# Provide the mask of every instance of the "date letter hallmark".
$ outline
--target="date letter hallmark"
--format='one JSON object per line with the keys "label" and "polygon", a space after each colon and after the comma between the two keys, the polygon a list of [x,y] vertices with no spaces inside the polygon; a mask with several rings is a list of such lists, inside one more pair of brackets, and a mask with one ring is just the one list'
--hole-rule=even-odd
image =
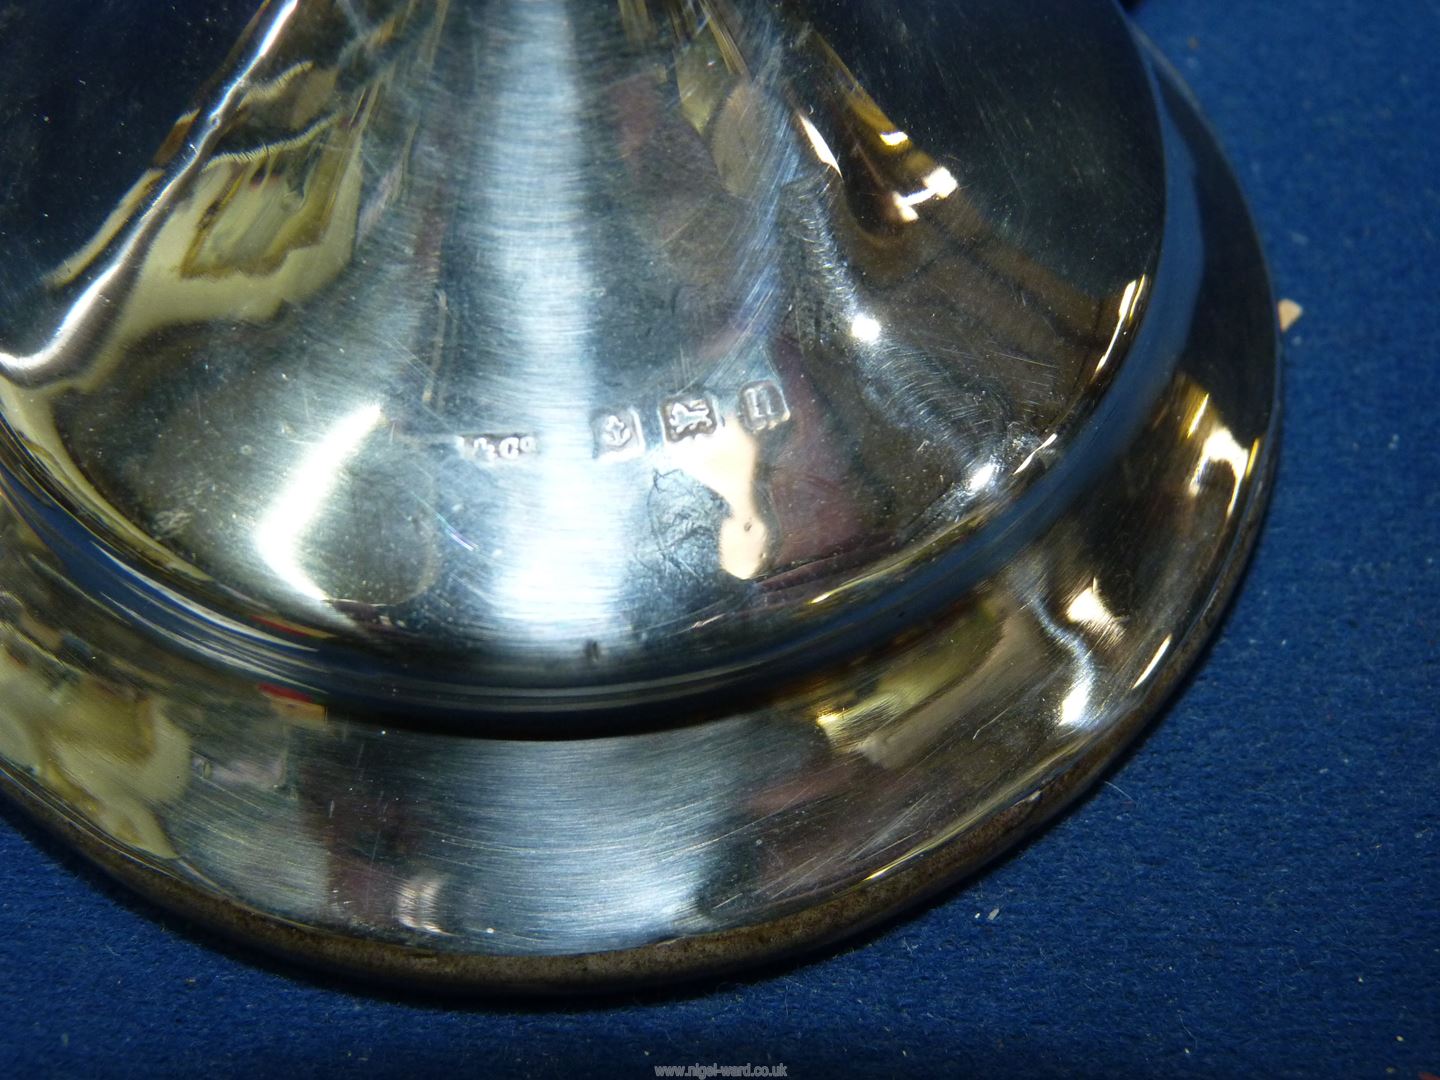
{"label": "date letter hallmark", "polygon": [[599,413],[592,420],[595,450],[595,457],[610,460],[630,459],[641,455],[645,449],[643,432],[637,412],[632,407]]}
{"label": "date letter hallmark", "polygon": [[714,434],[720,424],[718,411],[714,403],[707,395],[683,395],[665,399],[662,405],[661,412],[666,438],[673,443],[698,436]]}
{"label": "date letter hallmark", "polygon": [[774,381],[765,380],[750,383],[742,387],[739,400],[742,423],[752,433],[756,434],[779,427],[790,419],[790,411],[782,390]]}

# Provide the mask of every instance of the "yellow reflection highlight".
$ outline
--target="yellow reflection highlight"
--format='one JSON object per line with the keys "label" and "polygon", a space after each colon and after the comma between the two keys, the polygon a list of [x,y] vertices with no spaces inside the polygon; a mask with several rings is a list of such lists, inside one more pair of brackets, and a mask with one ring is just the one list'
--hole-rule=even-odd
{"label": "yellow reflection highlight", "polygon": [[1224,422],[1224,418],[1211,408],[1211,396],[1206,392],[1196,403],[1185,427],[1185,437],[1199,442],[1198,457],[1187,488],[1192,499],[1200,495],[1212,471],[1221,467],[1230,473],[1231,490],[1226,512],[1228,518],[1236,508],[1243,485],[1249,477],[1263,445],[1263,437],[1258,437],[1248,446],[1239,441],[1232,430]]}
{"label": "yellow reflection highlight", "polygon": [[1134,319],[1147,284],[1147,277],[1143,275],[1127,285],[1120,300],[1116,328],[1104,353],[1096,364],[1095,374],[1099,375],[1107,366],[1115,352],[1126,329],[1130,326]]}
{"label": "yellow reflection highlight", "polygon": [[880,140],[885,146],[895,148],[901,147],[906,145],[910,142],[910,138],[906,132],[898,130],[882,132],[879,135]]}
{"label": "yellow reflection highlight", "polygon": [[919,215],[907,201],[907,197],[895,193],[893,199],[897,213],[901,221],[907,223],[918,221]]}
{"label": "yellow reflection highlight", "polygon": [[[299,0],[287,0],[275,13],[260,44],[243,69],[237,74],[207,117],[205,127],[193,138],[191,158],[163,184],[111,261],[75,301],[48,342],[35,353],[24,355],[0,351],[0,372],[24,374],[40,371],[54,363],[66,350],[104,316],[123,286],[128,264],[148,248],[163,221],[163,215],[186,196],[189,183],[204,164],[205,156],[219,139],[259,67],[274,48],[276,42],[297,9]],[[153,181],[146,179],[143,189],[148,192]]]}
{"label": "yellow reflection highlight", "polygon": [[299,0],[288,0],[277,14],[269,27],[256,52],[252,63],[252,67],[270,54],[286,25],[294,14],[299,4]]}
{"label": "yellow reflection highlight", "polygon": [[1154,673],[1169,650],[1173,642],[1173,634],[1163,640],[1144,669],[1132,685],[1132,689],[1136,689],[1146,682]]}
{"label": "yellow reflection highlight", "polygon": [[1227,517],[1232,514],[1236,506],[1243,481],[1248,477],[1261,443],[1258,438],[1248,449],[1238,442],[1228,427],[1218,425],[1206,438],[1201,448],[1201,458],[1191,479],[1189,489],[1191,496],[1199,495],[1205,476],[1217,465],[1223,465],[1230,470],[1232,477],[1232,490],[1226,513]]}
{"label": "yellow reflection highlight", "polygon": [[965,484],[967,492],[971,494],[977,494],[986,489],[991,484],[1000,468],[995,462],[989,462],[975,469],[967,478]]}
{"label": "yellow reflection highlight", "polygon": [[839,162],[822,134],[808,118],[800,115],[799,120],[803,131],[813,150],[819,160],[834,171],[838,175],[842,175]]}
{"label": "yellow reflection highlight", "polygon": [[1018,476],[1027,470],[1035,460],[1037,456],[1056,442],[1058,437],[1058,433],[1051,433],[1028,455],[1014,471],[1014,475]]}
{"label": "yellow reflection highlight", "polygon": [[866,344],[872,344],[879,340],[882,330],[881,324],[873,317],[866,314],[859,314],[852,319],[850,330],[853,337]]}
{"label": "yellow reflection highlight", "polygon": [[1061,703],[1060,714],[1060,722],[1063,727],[1074,727],[1080,725],[1085,721],[1091,701],[1093,685],[1093,678],[1088,672],[1081,675]]}
{"label": "yellow reflection highlight", "polygon": [[939,166],[925,178],[925,189],[937,198],[943,199],[948,197],[959,188],[958,182],[953,175],[947,168]]}
{"label": "yellow reflection highlight", "polygon": [[[63,663],[39,640],[7,630],[0,654],[0,691],[7,708],[0,726],[0,760],[27,773],[49,794],[79,811],[93,827],[135,849],[166,860],[177,857],[159,810],[182,798],[193,774],[190,737],[168,714],[166,701],[157,694],[115,684]],[[67,673],[50,685],[40,682],[39,669]]]}
{"label": "yellow reflection highlight", "polygon": [[1186,432],[1186,438],[1194,437],[1200,425],[1208,410],[1210,402],[1210,394],[1205,394],[1200,401],[1188,425]]}
{"label": "yellow reflection highlight", "polygon": [[300,543],[337,484],[344,465],[383,418],[379,404],[358,409],[341,420],[322,440],[311,447],[292,474],[289,481],[256,530],[255,545],[262,558],[285,582],[302,595],[315,600],[328,600],[327,595],[304,570],[300,562]]}
{"label": "yellow reflection highlight", "polygon": [[757,500],[756,487],[759,465],[759,446],[757,440],[735,423],[722,423],[716,431],[708,435],[669,444],[668,454],[680,467],[723,499],[730,509],[730,515],[721,523],[718,539],[718,554],[722,569],[736,579],[751,580],[766,566],[770,534]]}
{"label": "yellow reflection highlight", "polygon": [[1117,619],[1105,603],[1100,594],[1097,580],[1092,579],[1092,583],[1072,599],[1066,609],[1066,617],[1073,623],[1103,632],[1117,628],[1119,624]]}
{"label": "yellow reflection highlight", "polygon": [[922,180],[923,186],[920,190],[908,195],[895,194],[893,198],[897,212],[903,221],[908,222],[918,220],[918,213],[913,208],[933,199],[943,200],[958,190],[959,184],[951,172],[943,166],[938,166]]}

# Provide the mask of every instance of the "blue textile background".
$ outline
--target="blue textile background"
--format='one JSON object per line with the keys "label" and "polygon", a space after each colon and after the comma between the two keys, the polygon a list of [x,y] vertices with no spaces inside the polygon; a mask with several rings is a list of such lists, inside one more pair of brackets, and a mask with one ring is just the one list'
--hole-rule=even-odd
{"label": "blue textile background", "polygon": [[1440,1072],[1440,444],[1440,7],[1434,0],[1146,0],[1135,16],[1190,80],[1243,177],[1267,243],[1277,291],[1306,309],[1288,336],[1285,449],[1272,513],[1246,586],[1200,670],[1144,742],[1088,800],[1013,857],[924,910],[840,952],[748,979],[666,995],[533,1007],[516,1002],[468,1006],[350,991],[218,944],[112,887],[6,810],[0,828],[0,1075],[231,1075],[260,1070],[386,1075],[450,1071],[527,1076],[653,1076],[653,1064],[784,1062],[794,1078],[847,1075],[1404,1077]]}

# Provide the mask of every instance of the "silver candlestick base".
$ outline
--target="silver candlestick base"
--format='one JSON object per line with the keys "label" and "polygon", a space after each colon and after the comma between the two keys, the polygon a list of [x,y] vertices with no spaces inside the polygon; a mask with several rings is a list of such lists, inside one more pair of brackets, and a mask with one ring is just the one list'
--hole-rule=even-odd
{"label": "silver candlestick base", "polygon": [[117,5],[21,6],[6,31],[0,141],[10,191],[0,203],[0,786],[87,855],[147,895],[264,947],[340,969],[442,987],[563,991],[713,973],[838,938],[973,870],[1057,812],[1136,734],[1186,669],[1233,587],[1262,511],[1275,450],[1277,369],[1272,300],[1256,239],[1232,177],[1183,90],[1108,0],[472,0],[216,0],[116,14]]}

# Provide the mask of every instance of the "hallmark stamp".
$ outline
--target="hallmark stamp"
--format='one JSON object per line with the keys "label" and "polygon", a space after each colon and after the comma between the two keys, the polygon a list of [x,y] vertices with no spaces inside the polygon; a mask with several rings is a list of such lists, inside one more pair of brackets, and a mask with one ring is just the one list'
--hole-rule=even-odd
{"label": "hallmark stamp", "polygon": [[790,419],[790,411],[782,390],[776,382],[764,380],[750,383],[741,388],[739,401],[741,419],[748,432],[758,433],[776,428]]}
{"label": "hallmark stamp", "polygon": [[706,395],[682,395],[665,399],[660,409],[666,438],[672,442],[714,433],[719,427],[719,413],[713,401]]}
{"label": "hallmark stamp", "polygon": [[625,459],[636,457],[644,452],[644,437],[638,414],[633,407],[598,413],[592,420],[596,458]]}
{"label": "hallmark stamp", "polygon": [[456,439],[463,457],[482,463],[494,463],[515,461],[538,451],[538,440],[534,435],[524,434],[505,435],[458,435]]}

